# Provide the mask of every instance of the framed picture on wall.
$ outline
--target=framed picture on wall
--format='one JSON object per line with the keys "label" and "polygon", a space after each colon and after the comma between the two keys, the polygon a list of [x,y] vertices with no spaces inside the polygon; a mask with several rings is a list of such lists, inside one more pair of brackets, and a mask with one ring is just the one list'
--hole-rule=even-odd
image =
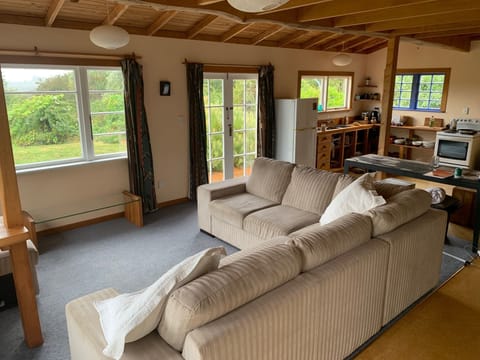
{"label": "framed picture on wall", "polygon": [[170,96],[171,86],[170,82],[168,81],[160,81],[160,95],[163,96]]}

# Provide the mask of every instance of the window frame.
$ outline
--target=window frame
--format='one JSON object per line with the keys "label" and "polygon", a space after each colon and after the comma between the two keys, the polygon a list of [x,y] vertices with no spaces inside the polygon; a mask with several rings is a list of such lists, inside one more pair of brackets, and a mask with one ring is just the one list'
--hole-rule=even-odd
{"label": "window frame", "polygon": [[[445,113],[447,104],[448,94],[448,90],[449,86],[451,69],[449,68],[425,68],[413,69],[397,69],[395,77],[395,82],[397,75],[413,75],[412,90],[412,94],[410,98],[410,103],[409,107],[401,107],[393,106],[394,97],[392,97],[392,107],[394,110],[405,111],[434,112],[440,112]],[[429,109],[417,108],[417,104],[420,84],[420,75],[444,75],[445,79],[443,85],[442,95],[439,109]]]}
{"label": "window frame", "polygon": [[[60,92],[75,94],[76,98],[77,113],[79,124],[78,132],[81,151],[81,156],[67,159],[45,161],[15,165],[16,171],[39,170],[47,168],[60,167],[77,164],[94,163],[92,162],[118,159],[127,157],[127,150],[115,153],[95,155],[89,95],[90,91],[88,84],[88,70],[115,70],[122,71],[120,64],[116,65],[111,64],[103,65],[93,65],[88,64],[84,65],[56,64],[44,64],[31,62],[19,63],[5,62],[0,63],[0,70],[13,68],[20,69],[33,69],[72,70],[75,82],[75,90]],[[4,98],[8,94],[15,94],[4,89],[3,94]],[[38,91],[39,94],[44,93],[48,93],[48,91]],[[24,93],[36,93],[27,91]]]}
{"label": "window frame", "polygon": [[[322,103],[326,104],[325,105],[325,109],[322,111],[318,111],[319,114],[325,113],[329,113],[351,111],[353,107],[354,76],[355,72],[348,72],[326,71],[298,71],[297,90],[297,97],[300,98],[301,94],[301,81],[303,76],[311,76],[326,77],[327,81],[325,81],[325,89]],[[344,108],[336,108],[331,110],[327,109],[328,90],[328,77],[344,77],[350,77],[350,83],[348,84],[349,88],[346,92],[347,99],[346,100],[347,106]]]}

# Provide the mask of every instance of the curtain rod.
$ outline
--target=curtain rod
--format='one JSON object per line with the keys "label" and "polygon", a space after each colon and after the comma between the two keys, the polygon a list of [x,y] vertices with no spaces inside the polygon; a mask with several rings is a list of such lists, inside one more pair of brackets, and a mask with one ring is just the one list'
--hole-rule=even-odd
{"label": "curtain rod", "polygon": [[79,53],[61,52],[39,51],[37,47],[32,50],[16,50],[0,49],[0,55],[9,56],[30,56],[49,57],[89,59],[119,60],[126,58],[142,59],[134,53],[123,55],[94,54]]}
{"label": "curtain rod", "polygon": [[[216,63],[201,63],[205,66],[209,66],[228,67],[236,67],[253,68],[257,69],[262,65],[252,65],[238,64],[234,64]],[[190,62],[186,59],[183,60],[182,64],[187,64]]]}

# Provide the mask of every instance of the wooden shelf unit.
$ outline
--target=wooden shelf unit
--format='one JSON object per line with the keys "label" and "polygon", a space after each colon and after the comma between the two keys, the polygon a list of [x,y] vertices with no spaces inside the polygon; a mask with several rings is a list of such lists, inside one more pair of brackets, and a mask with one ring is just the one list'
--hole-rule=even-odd
{"label": "wooden shelf unit", "polygon": [[[433,156],[434,147],[427,148],[422,146],[418,146],[398,144],[391,143],[390,146],[394,148],[399,148],[399,158],[406,159],[411,159],[411,150],[417,150],[432,154]],[[396,129],[405,130],[409,132],[407,138],[413,138],[417,131],[436,132],[440,131],[444,128],[440,127],[418,126],[403,126],[391,125],[391,129]]]}

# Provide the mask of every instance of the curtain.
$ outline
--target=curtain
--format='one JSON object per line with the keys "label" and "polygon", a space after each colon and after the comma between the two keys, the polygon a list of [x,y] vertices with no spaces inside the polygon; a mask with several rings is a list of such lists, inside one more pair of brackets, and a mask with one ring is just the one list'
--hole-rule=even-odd
{"label": "curtain", "polygon": [[272,158],[275,156],[275,145],[276,141],[275,134],[275,113],[274,90],[274,67],[271,65],[264,65],[259,67],[258,78],[258,86],[259,90],[258,101],[258,117],[257,122],[258,126],[257,139],[257,156],[260,156]]}
{"label": "curtain", "polygon": [[148,213],[153,211],[157,208],[156,198],[152,154],[146,114],[144,103],[144,91],[142,71],[141,65],[137,63],[135,59],[129,58],[121,61],[122,69],[124,77],[125,89],[124,96],[125,106],[126,122],[127,144],[130,192],[142,197],[143,212]]}
{"label": "curtain", "polygon": [[189,126],[190,148],[190,168],[189,191],[189,199],[196,200],[196,190],[199,185],[208,183],[208,169],[206,156],[207,142],[206,135],[205,112],[203,97],[203,64],[193,63],[186,63],[187,79],[187,85],[189,109]]}

